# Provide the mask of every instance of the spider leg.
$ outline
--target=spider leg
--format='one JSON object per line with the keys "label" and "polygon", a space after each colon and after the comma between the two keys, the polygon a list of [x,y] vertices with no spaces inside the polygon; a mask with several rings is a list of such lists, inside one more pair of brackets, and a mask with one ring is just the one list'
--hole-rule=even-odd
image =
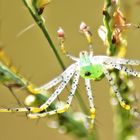
{"label": "spider leg", "polygon": [[91,123],[89,127],[90,129],[93,128],[94,121],[95,117],[95,110],[94,101],[93,97],[92,92],[90,81],[90,79],[85,79],[85,84],[86,92],[88,97],[90,109],[90,117],[89,118],[91,119]]}
{"label": "spider leg", "polygon": [[93,56],[93,45],[91,44],[89,44],[90,57],[91,59]]}
{"label": "spider leg", "polygon": [[69,95],[66,102],[69,108],[70,104],[71,106],[72,100],[73,98],[78,85],[79,77],[80,75],[79,70],[77,70],[74,75],[71,88]]}
{"label": "spider leg", "polygon": [[64,31],[60,26],[58,30],[57,29],[58,36],[59,42],[60,40],[59,44],[61,51],[65,56],[75,61],[78,61],[78,58],[75,57],[70,54],[66,49],[64,44],[65,42],[65,38],[66,40]]}
{"label": "spider leg", "polygon": [[0,112],[13,112],[11,113],[18,112],[29,112],[30,111],[30,107],[26,107],[28,108],[24,107],[22,108],[2,108],[1,107]]}
{"label": "spider leg", "polygon": [[106,62],[111,64],[115,63],[116,64],[131,65],[140,65],[140,60],[135,60],[129,59],[119,58],[107,57],[105,61]]}
{"label": "spider leg", "polygon": [[66,75],[65,76],[60,84],[55,91],[46,102],[42,105],[41,105],[40,109],[43,110],[47,109],[48,105],[49,107],[50,105],[58,96],[68,83],[73,75],[75,71],[75,68],[73,71],[69,73],[69,76],[68,74]]}
{"label": "spider leg", "polygon": [[75,68],[77,64],[78,63],[73,63],[75,64],[70,65],[62,74],[58,76],[54,79],[49,82],[38,88],[35,89],[39,91],[44,91],[45,89],[45,91],[51,88],[56,85],[62,81],[64,76],[72,72]]}
{"label": "spider leg", "polygon": [[114,68],[115,68],[119,70],[121,70],[125,72],[130,75],[137,76],[135,77],[140,77],[140,72],[134,70],[126,67],[122,65],[111,63],[113,64],[109,64]]}
{"label": "spider leg", "polygon": [[98,63],[103,64],[101,63],[114,64],[112,63],[116,64],[129,65],[140,65],[140,60],[136,60],[128,59],[113,57],[106,56],[100,55],[102,56],[93,56],[91,59],[92,63],[95,64],[98,62]]}
{"label": "spider leg", "polygon": [[75,61],[79,60],[78,59],[78,58],[70,54],[66,49],[64,45],[64,41],[61,37],[60,40],[60,48],[62,53],[67,57]]}
{"label": "spider leg", "polygon": [[104,64],[103,66],[103,70],[105,75],[113,89],[115,94],[118,99],[118,101],[119,101],[121,106],[127,110],[129,110],[131,109],[129,104],[128,106],[123,99],[119,91],[119,89],[117,85],[114,81],[113,77],[110,76],[112,75],[110,75],[108,70],[106,68]]}
{"label": "spider leg", "polygon": [[13,112],[11,113],[20,112],[29,112],[27,113],[34,112],[39,112],[42,110],[38,107],[22,107],[18,108],[0,108],[0,112]]}
{"label": "spider leg", "polygon": [[41,113],[29,113],[28,116],[29,118],[34,119],[44,117],[49,115],[53,115],[63,113],[67,111],[70,106],[74,95],[78,84],[80,73],[79,75],[79,71],[77,71],[74,73],[72,86],[68,97],[66,103],[63,107],[50,111],[48,111]]}

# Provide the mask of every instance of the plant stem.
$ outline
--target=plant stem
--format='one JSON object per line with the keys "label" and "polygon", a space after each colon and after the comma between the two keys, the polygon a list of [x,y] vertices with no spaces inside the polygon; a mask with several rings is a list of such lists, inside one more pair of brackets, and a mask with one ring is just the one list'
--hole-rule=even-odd
{"label": "plant stem", "polygon": [[48,41],[48,42],[50,45],[50,46],[52,49],[55,55],[61,66],[63,70],[65,70],[65,66],[59,55],[55,46],[53,43],[53,42],[50,36],[49,35],[47,28],[44,21],[43,22],[43,18],[37,13],[36,9],[32,6],[30,6],[29,2],[26,1],[28,0],[23,0],[23,1],[25,5],[28,9],[30,13],[34,19],[35,21],[38,25],[42,31],[44,35]]}
{"label": "plant stem", "polygon": [[110,25],[111,17],[109,13],[109,11],[111,4],[111,0],[105,0],[105,5],[103,11],[103,16],[104,14],[103,18],[103,22],[105,27],[106,27],[107,31],[107,35],[108,47],[108,51],[107,49],[108,55],[109,55],[113,56],[115,53],[115,48],[116,50],[115,46],[116,45],[112,43],[112,29]]}
{"label": "plant stem", "polygon": [[[131,114],[130,116],[130,111],[127,111],[121,108],[119,104],[117,106],[113,108],[114,110],[114,117],[115,131],[117,139],[118,140],[128,140],[128,137],[131,136],[135,136],[135,133],[133,125],[134,117],[133,118]],[[113,56],[117,54],[117,51],[116,51],[119,46],[116,46],[119,44],[112,43],[113,30],[114,28],[112,24],[111,20],[113,20],[113,13],[117,11],[116,10],[114,7],[114,11],[109,10],[113,7],[113,3],[112,5],[111,0],[105,0],[105,6],[103,12],[103,21],[105,28],[106,26],[107,32],[107,40],[108,42],[107,51],[109,51],[108,55],[109,55]],[[121,79],[121,77],[119,71],[115,70],[113,72],[115,75],[116,79],[115,79],[118,86],[119,90],[121,93],[124,98],[125,96],[125,100],[127,100],[130,104],[129,98],[129,94],[130,90],[128,86],[127,81],[126,79]],[[126,87],[123,89],[121,88],[123,83],[124,86]],[[109,12],[111,11],[112,13]]]}

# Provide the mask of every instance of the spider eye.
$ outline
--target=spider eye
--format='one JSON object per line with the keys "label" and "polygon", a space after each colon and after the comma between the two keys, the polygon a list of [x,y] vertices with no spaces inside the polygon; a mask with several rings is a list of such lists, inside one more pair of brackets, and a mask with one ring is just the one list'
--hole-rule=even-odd
{"label": "spider eye", "polygon": [[88,70],[86,73],[85,71],[85,76],[90,76],[91,74]]}

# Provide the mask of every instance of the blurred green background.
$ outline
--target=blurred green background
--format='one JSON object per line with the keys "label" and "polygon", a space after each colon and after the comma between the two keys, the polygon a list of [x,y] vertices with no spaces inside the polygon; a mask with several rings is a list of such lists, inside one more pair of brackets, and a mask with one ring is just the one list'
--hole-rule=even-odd
{"label": "blurred green background", "polygon": [[[17,37],[17,34],[28,26],[34,23],[34,21],[22,2],[22,0],[0,0],[0,18],[1,22],[0,35],[0,41],[3,45],[5,51],[14,65],[20,69],[20,73],[22,74],[35,84],[39,86],[52,79],[56,76],[62,72],[62,70],[57,60],[45,38],[40,30],[36,25],[32,28],[19,37]],[[58,46],[58,41],[56,31],[60,25],[65,31],[67,39],[66,40],[66,46],[69,52],[70,52],[76,56],[80,55],[78,51],[87,50],[87,43],[85,38],[79,34],[79,26],[81,21],[85,22],[89,25],[92,32],[93,32],[94,44],[94,54],[99,55],[105,54],[105,48],[97,33],[99,26],[102,25],[102,9],[104,1],[102,0],[83,0],[85,1],[77,0],[52,0],[51,4],[49,4],[45,10],[44,15],[49,32],[55,45]],[[57,129],[52,129],[47,126],[47,124],[50,120],[48,118],[40,119],[39,121],[27,119],[24,114],[13,113],[0,113],[0,140],[30,140],[28,139],[36,140],[40,139],[45,140],[51,139],[72,140],[77,138],[66,134],[60,134]],[[113,132],[113,117],[112,108],[110,105],[109,84],[105,78],[98,82],[92,82],[92,86],[94,91],[95,100],[97,111],[96,122],[96,126],[101,140],[115,140]],[[128,40],[127,57],[128,58],[140,59],[140,30],[135,29],[131,29],[125,34]],[[140,23],[140,9],[139,0],[122,0],[121,7],[126,17],[128,22],[136,23]],[[16,102],[8,90],[0,84],[0,92],[1,96],[0,101],[0,106],[13,107],[17,106]],[[59,47],[58,50],[66,66],[69,66],[73,62],[61,54]],[[140,92],[140,79],[134,79],[136,87],[136,92]],[[26,94],[22,95],[18,91],[18,95],[23,102]],[[85,91],[84,86],[80,86],[80,91]],[[74,104],[78,104],[76,98]],[[135,129],[138,133],[139,128]]]}

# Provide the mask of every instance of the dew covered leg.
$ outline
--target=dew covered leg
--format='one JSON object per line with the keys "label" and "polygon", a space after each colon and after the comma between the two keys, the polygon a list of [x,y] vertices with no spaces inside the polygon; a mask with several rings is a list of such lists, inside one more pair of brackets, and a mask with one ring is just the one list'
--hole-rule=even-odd
{"label": "dew covered leg", "polygon": [[109,74],[109,71],[105,68],[105,64],[103,67],[103,69],[104,73],[109,82],[113,89],[115,94],[119,101],[121,106],[127,110],[130,110],[130,105],[127,105],[123,99],[119,91],[119,89],[117,85],[114,81],[113,77]]}
{"label": "dew covered leg", "polygon": [[43,110],[47,109],[48,105],[49,107],[51,103],[55,100],[65,87],[68,83],[73,75],[75,71],[74,69],[73,71],[68,74],[64,76],[62,81],[55,91],[47,100],[43,105],[41,105],[40,109]]}
{"label": "dew covered leg", "polygon": [[45,91],[51,88],[61,82],[65,76],[65,75],[69,75],[70,73],[74,71],[77,64],[75,63],[71,65],[63,72],[63,73],[49,82],[38,88],[35,89],[41,91],[42,91],[46,90]]}
{"label": "dew covered leg", "polygon": [[140,77],[140,72],[134,70],[126,67],[122,65],[116,64],[109,64],[114,68],[115,68],[119,70],[121,70],[125,72],[130,75],[137,76],[135,77]]}
{"label": "dew covered leg", "polygon": [[78,70],[77,70],[74,75],[72,83],[70,92],[66,102],[68,106],[70,106],[73,98],[78,85],[79,78],[80,74]]}
{"label": "dew covered leg", "polygon": [[89,118],[91,119],[91,123],[89,127],[90,129],[93,128],[94,121],[95,117],[95,108],[94,101],[93,97],[92,92],[90,81],[90,79],[85,79],[85,84],[86,92],[88,97],[90,109],[90,117]]}
{"label": "dew covered leg", "polygon": [[106,58],[105,62],[109,64],[114,64],[112,63],[117,64],[130,65],[140,65],[140,60],[135,60],[129,59],[119,58],[109,57],[107,58]]}
{"label": "dew covered leg", "polygon": [[11,113],[22,112],[28,112],[28,113],[33,111],[36,112],[40,111],[40,108],[36,107],[22,107],[20,108],[0,108],[0,112],[7,112]]}
{"label": "dew covered leg", "polygon": [[79,71],[76,71],[74,74],[74,75],[71,88],[69,95],[67,99],[66,104],[63,105],[63,107],[50,111],[48,111],[41,113],[32,113],[28,114],[28,117],[32,119],[34,119],[44,117],[49,115],[53,115],[62,113],[66,112],[69,108],[71,104],[73,97],[77,88],[78,83],[80,74],[79,75]]}

